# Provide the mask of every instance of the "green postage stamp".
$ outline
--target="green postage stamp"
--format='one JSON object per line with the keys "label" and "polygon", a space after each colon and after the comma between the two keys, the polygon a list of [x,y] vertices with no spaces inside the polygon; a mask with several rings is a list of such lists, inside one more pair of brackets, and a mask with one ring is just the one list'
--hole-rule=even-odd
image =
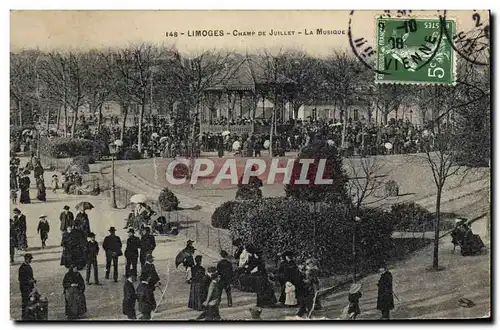
{"label": "green postage stamp", "polygon": [[377,53],[376,62],[377,71],[375,77],[375,83],[401,83],[405,84],[420,83],[451,85],[455,84],[455,54],[447,36],[455,36],[456,25],[455,21],[447,19],[446,23],[438,18],[391,18],[379,17],[376,21],[377,25],[376,46]]}

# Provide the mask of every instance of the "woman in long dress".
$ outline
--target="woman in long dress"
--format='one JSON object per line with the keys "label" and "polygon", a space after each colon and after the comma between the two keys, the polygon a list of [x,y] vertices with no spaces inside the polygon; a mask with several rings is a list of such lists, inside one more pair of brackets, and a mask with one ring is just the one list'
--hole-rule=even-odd
{"label": "woman in long dress", "polygon": [[191,275],[192,273],[189,299],[188,303],[188,307],[198,311],[202,311],[203,309],[202,303],[206,298],[206,293],[208,288],[203,287],[206,285],[205,276],[205,268],[201,266],[202,256],[198,255],[195,258],[195,265],[191,269]]}
{"label": "woman in long dress", "polygon": [[85,283],[83,278],[78,271],[76,267],[72,266],[66,274],[63,280],[63,284],[65,299],[65,312],[68,319],[77,319],[81,318],[85,315],[87,311],[85,293]]}
{"label": "woman in long dress", "polygon": [[26,204],[31,203],[30,195],[29,193],[29,189],[31,182],[29,178],[26,174],[26,171],[21,178],[19,180],[19,187],[21,191],[20,196],[20,203],[22,204]]}
{"label": "woman in long dress", "polygon": [[273,287],[268,278],[268,275],[265,267],[265,263],[262,257],[262,252],[258,252],[250,259],[251,271],[251,276],[253,279],[254,288],[257,295],[257,307],[270,307],[276,305],[277,301]]}
{"label": "woman in long dress", "polygon": [[37,200],[45,202],[46,200],[46,188],[44,182],[43,177],[41,177],[37,179]]}

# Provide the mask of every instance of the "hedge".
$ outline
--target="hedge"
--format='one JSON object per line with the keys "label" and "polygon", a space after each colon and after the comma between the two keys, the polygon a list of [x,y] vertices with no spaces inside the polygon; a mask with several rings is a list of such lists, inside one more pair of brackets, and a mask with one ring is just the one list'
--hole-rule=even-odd
{"label": "hedge", "polygon": [[355,223],[352,209],[340,203],[325,204],[316,212],[311,212],[310,203],[293,198],[276,197],[278,198],[264,198],[259,201],[248,201],[243,204],[233,205],[230,226],[232,236],[241,238],[244,244],[252,244],[260,248],[269,257],[288,250],[294,250],[299,260],[304,260],[310,257],[315,257],[320,261],[322,269],[329,273],[349,271],[352,267],[352,242],[355,225],[357,234],[358,262],[359,266],[372,267],[377,267],[390,256],[393,248],[392,241],[392,235],[394,223],[390,214],[374,209],[363,210],[363,222]]}
{"label": "hedge", "polygon": [[79,156],[88,156],[94,159],[99,159],[103,151],[101,146],[100,146],[91,140],[84,139],[80,139],[68,137],[63,137],[61,138],[57,138],[52,140],[48,139],[44,139],[41,143],[41,149],[42,153],[55,158],[67,158]]}
{"label": "hedge", "polygon": [[233,219],[233,211],[238,207],[240,213],[254,206],[255,205],[251,203],[247,203],[243,201],[227,201],[215,209],[214,213],[212,215],[211,219],[211,223],[213,227],[225,229],[229,229],[231,220]]}

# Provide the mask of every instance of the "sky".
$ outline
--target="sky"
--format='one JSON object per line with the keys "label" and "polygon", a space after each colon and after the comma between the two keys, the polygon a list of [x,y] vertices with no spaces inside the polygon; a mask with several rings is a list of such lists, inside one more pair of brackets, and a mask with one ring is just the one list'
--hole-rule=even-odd
{"label": "sky", "polygon": [[[151,11],[106,11],[102,10],[90,11],[64,11],[46,10],[44,11],[11,11],[10,34],[10,43],[11,51],[37,48],[44,51],[59,50],[85,50],[93,48],[124,47],[131,44],[144,42],[167,45],[174,45],[183,53],[194,53],[211,49],[221,49],[240,52],[257,52],[265,49],[274,52],[291,49],[300,50],[319,56],[326,56],[334,50],[349,50],[348,28],[350,20],[354,39],[363,38],[373,43],[375,38],[375,17],[384,11],[355,11],[351,16],[349,11],[291,11]],[[446,16],[456,19],[459,30],[469,31],[475,24],[472,11],[447,11]],[[222,31],[224,36],[189,37],[196,30]],[[412,11],[413,15],[437,18],[441,12],[435,11]],[[234,30],[256,33],[249,36],[233,36]],[[317,29],[333,31],[331,35],[317,35]],[[481,22],[488,19],[487,12],[479,12]],[[271,29],[286,35],[270,36]],[[258,36],[259,32],[266,32],[266,36]],[[391,11],[394,16],[397,11]]]}

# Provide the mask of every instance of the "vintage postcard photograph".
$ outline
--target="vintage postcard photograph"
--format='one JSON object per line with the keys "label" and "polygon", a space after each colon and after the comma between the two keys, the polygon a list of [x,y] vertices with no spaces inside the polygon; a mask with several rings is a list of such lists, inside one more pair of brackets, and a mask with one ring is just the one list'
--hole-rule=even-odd
{"label": "vintage postcard photograph", "polygon": [[492,141],[491,106],[490,14],[489,10],[254,10],[250,11],[110,10],[10,10],[10,319],[17,321],[234,321],[491,320],[491,155]]}

